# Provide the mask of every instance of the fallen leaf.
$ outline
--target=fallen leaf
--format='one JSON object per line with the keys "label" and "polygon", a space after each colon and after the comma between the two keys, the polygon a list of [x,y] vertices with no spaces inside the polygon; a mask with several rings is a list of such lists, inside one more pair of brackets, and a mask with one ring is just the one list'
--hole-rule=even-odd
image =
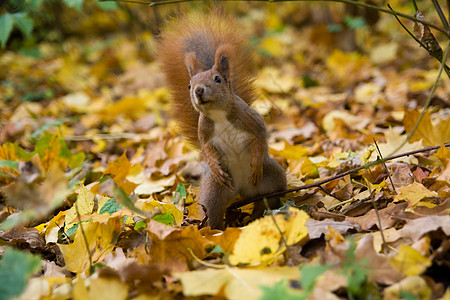
{"label": "fallen leaf", "polygon": [[206,255],[205,247],[209,244],[201,235],[196,226],[190,226],[182,228],[177,228],[162,224],[151,219],[146,229],[145,229],[148,233],[151,241],[150,250],[150,257],[151,261],[162,270],[167,270],[175,272],[188,271],[192,263],[196,259],[203,259]]}
{"label": "fallen leaf", "polygon": [[423,199],[429,197],[436,197],[437,193],[429,190],[424,186],[419,183],[415,182],[407,186],[403,186],[398,189],[399,194],[394,197],[394,202],[407,201],[408,205],[406,211],[410,211],[414,209],[419,203]]}
{"label": "fallen leaf", "polygon": [[83,230],[78,229],[75,235],[73,243],[68,245],[58,244],[64,257],[65,263],[65,269],[77,273],[81,273],[85,271],[89,268],[91,263],[101,262],[106,255],[113,250],[116,237],[120,230],[120,217],[109,218],[109,222],[105,224],[93,222],[82,222]]}
{"label": "fallen leaf", "polygon": [[413,276],[422,274],[432,263],[430,259],[423,256],[418,251],[407,245],[401,244],[399,248],[396,256],[390,258],[390,262],[395,268],[397,270],[403,274],[409,276]]}
{"label": "fallen leaf", "polygon": [[[422,143],[427,146],[432,146],[441,145],[450,141],[450,117],[444,118],[439,118],[433,121],[431,119],[430,113],[426,112],[424,116],[417,129],[411,138],[411,142],[422,140]],[[419,118],[420,112],[416,111],[407,110],[404,117],[403,122],[404,123],[406,132],[411,132],[413,127]]]}
{"label": "fallen leaf", "polygon": [[[308,236],[307,227],[304,225],[309,217],[305,212],[291,206],[289,209],[289,218],[287,221],[284,215],[279,214],[272,217],[268,216],[256,220],[242,229],[242,232],[237,240],[232,253],[229,258],[229,262],[233,265],[244,264],[250,264],[267,263],[274,260],[278,256],[286,250],[286,245],[282,244],[284,240],[287,245],[292,245],[305,240]],[[284,236],[283,240],[280,235],[280,231]]]}
{"label": "fallen leaf", "polygon": [[180,279],[183,285],[183,292],[184,296],[218,295],[222,289],[227,299],[259,299],[262,293],[260,286],[271,286],[284,279],[293,280],[297,280],[300,276],[300,272],[298,267],[277,267],[265,269],[251,269],[231,268],[227,267],[222,269],[209,269],[201,271],[194,271],[182,273],[176,273],[173,275]]}

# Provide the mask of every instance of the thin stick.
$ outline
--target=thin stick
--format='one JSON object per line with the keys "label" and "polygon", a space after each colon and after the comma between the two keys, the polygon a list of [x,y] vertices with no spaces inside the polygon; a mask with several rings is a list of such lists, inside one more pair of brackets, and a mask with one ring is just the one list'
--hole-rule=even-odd
{"label": "thin stick", "polygon": [[[282,243],[283,243],[285,247],[288,247],[287,242],[284,235],[276,221],[273,214],[272,215],[272,211],[268,203],[267,198],[264,198],[263,200],[266,208],[267,209],[272,220],[280,235]],[[280,249],[281,247],[283,245],[280,245]]]}
{"label": "thin stick", "polygon": [[450,39],[449,41],[445,49],[445,50],[439,70],[439,71],[433,86],[427,99],[423,109],[419,117],[411,131],[407,135],[407,137],[404,142],[393,151],[389,156],[393,155],[394,154],[402,148],[411,138],[417,129],[425,114],[430,104],[435,91],[439,82],[442,72],[444,68],[445,62],[449,53],[450,45]]}
{"label": "thin stick", "polygon": [[343,200],[329,192],[323,187],[321,186],[318,187],[326,194],[332,197],[341,202],[343,201]]}
{"label": "thin stick", "polygon": [[[450,33],[445,29],[433,24],[423,20],[420,20],[412,16],[402,13],[383,8],[377,6],[354,0],[319,0],[325,2],[333,2],[344,3],[364,7],[369,8],[389,14],[398,16],[418,22],[424,24],[441,32],[450,38]],[[130,2],[135,3],[146,4],[151,7],[161,5],[181,3],[205,1],[206,0],[180,0],[154,1],[143,1],[121,0],[99,0],[101,1]],[[309,2],[312,0],[251,0],[249,1],[260,2]],[[241,0],[221,0],[231,2],[237,1],[243,1]]]}
{"label": "thin stick", "polygon": [[[237,202],[230,206],[230,208],[238,208],[251,203],[255,202],[260,201],[265,198],[277,197],[285,195],[285,194],[315,187],[318,187],[324,184],[343,177],[347,175],[355,173],[359,171],[380,164],[378,163],[389,161],[398,158],[424,152],[435,150],[439,149],[442,146],[434,146],[432,147],[427,147],[422,149],[411,151],[381,159],[375,161],[345,172],[323,180],[314,183],[301,186],[289,189],[282,191],[260,195],[252,199],[248,199]],[[447,143],[443,146],[450,147],[450,143]]]}
{"label": "thin stick", "polygon": [[[390,175],[390,173],[387,167],[385,162],[382,162],[382,166],[383,166],[386,172],[391,183],[391,185],[395,193],[397,193],[397,192],[394,185],[393,181]],[[379,156],[382,160],[383,158],[381,152],[375,139],[373,139],[374,142]]]}
{"label": "thin stick", "polygon": [[443,25],[448,31],[449,29],[449,25],[447,20],[440,6],[440,5],[437,0],[432,0],[432,2],[440,18]]}
{"label": "thin stick", "polygon": [[[419,10],[417,4],[415,0],[412,0],[412,2],[415,12],[417,12]],[[388,5],[389,7],[389,4]]]}
{"label": "thin stick", "polygon": [[371,197],[370,197],[372,205],[375,211],[377,217],[378,225],[380,230],[380,234],[383,242],[383,244],[386,250],[386,253],[389,253],[389,250],[385,239],[380,217],[378,209],[376,206],[374,198],[374,193],[372,193],[371,185],[369,183],[368,186],[370,193]]}

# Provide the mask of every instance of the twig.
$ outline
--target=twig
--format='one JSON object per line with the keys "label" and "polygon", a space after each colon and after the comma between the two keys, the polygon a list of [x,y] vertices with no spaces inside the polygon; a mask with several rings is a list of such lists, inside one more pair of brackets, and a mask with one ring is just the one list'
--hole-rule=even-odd
{"label": "twig", "polygon": [[[288,247],[287,242],[284,235],[276,221],[273,214],[272,215],[272,211],[268,203],[267,198],[264,198],[264,204],[266,207],[270,216],[281,237],[281,240],[284,245],[286,248]],[[280,245],[280,249],[281,247],[283,245]]]}
{"label": "twig", "polygon": [[[428,52],[428,54],[436,59],[440,62],[441,62],[441,57],[438,57],[435,52],[429,51],[429,49],[418,39],[416,37],[403,23],[398,17],[399,16],[394,15],[394,16],[398,22],[409,35],[423,48]],[[450,80],[450,67],[447,66],[444,60],[444,69],[446,73]],[[388,8],[394,11],[390,5],[391,4],[387,4]],[[417,6],[415,3],[415,1],[412,2],[415,4],[415,9]]]}
{"label": "twig", "polygon": [[327,210],[330,211],[337,207],[347,203],[350,203],[354,201],[354,198],[353,197],[347,200],[343,201],[342,201],[339,203],[333,205],[328,208]]}
{"label": "twig", "polygon": [[332,197],[341,202],[343,201],[343,200],[329,192],[324,188],[324,187],[320,186],[319,187],[323,192],[331,197]]}
{"label": "twig", "polygon": [[450,47],[450,39],[449,41],[445,49],[445,50],[439,70],[439,71],[433,86],[427,99],[423,109],[419,117],[411,131],[407,135],[407,137],[404,142],[393,151],[389,156],[393,155],[394,154],[402,148],[410,139],[413,135],[417,129],[425,114],[431,102],[431,100],[433,96],[438,84],[445,64],[445,62],[448,56]]}
{"label": "twig", "polygon": [[[379,159],[375,161],[345,172],[323,180],[314,183],[301,186],[289,189],[282,191],[275,192],[257,196],[252,199],[248,199],[237,202],[230,206],[230,208],[238,208],[251,203],[255,202],[260,201],[265,198],[277,197],[282,196],[288,193],[297,192],[301,190],[307,189],[320,186],[324,184],[343,177],[347,175],[355,173],[359,171],[379,164],[383,162],[389,161],[394,159],[419,153],[435,150],[439,149],[442,146],[431,146],[433,147],[428,147],[417,150],[407,152],[400,154],[387,157],[388,158]],[[450,147],[450,143],[447,143],[443,146]]]}
{"label": "twig", "polygon": [[386,253],[389,253],[389,250],[385,239],[380,217],[378,209],[376,206],[374,198],[374,194],[372,191],[371,186],[369,183],[368,186],[370,193],[371,196],[370,197],[372,205],[375,211],[375,213],[377,217],[378,225],[380,230],[380,234],[383,242],[383,244],[386,250]]}
{"label": "twig", "polygon": [[[390,173],[385,163],[386,162],[382,162],[382,166],[383,166],[386,172],[391,183],[391,185],[395,193],[397,193],[397,192],[394,185],[393,181],[390,175]],[[382,160],[383,158],[381,152],[375,139],[373,139],[374,142],[379,156]]]}
{"label": "twig", "polygon": [[[417,4],[415,0],[412,0],[412,3],[415,11],[417,12],[419,10]],[[389,7],[389,4],[388,5]]]}
{"label": "twig", "polygon": [[[433,24],[423,20],[420,20],[412,16],[402,13],[383,8],[363,2],[355,0],[319,0],[325,2],[335,2],[342,3],[369,8],[389,14],[395,15],[421,23],[437,30],[450,37],[450,33],[445,29]],[[178,0],[156,1],[144,1],[122,0],[99,0],[102,1],[129,2],[134,3],[145,4],[151,7],[161,5],[181,3],[205,1],[206,0]],[[312,0],[251,0],[249,1],[260,2],[309,2]],[[223,1],[233,2],[236,1],[243,1],[241,0],[220,0]]]}
{"label": "twig", "polygon": [[444,27],[445,28],[448,30],[449,30],[449,25],[447,20],[440,6],[440,5],[437,0],[432,0],[432,2],[439,16]]}

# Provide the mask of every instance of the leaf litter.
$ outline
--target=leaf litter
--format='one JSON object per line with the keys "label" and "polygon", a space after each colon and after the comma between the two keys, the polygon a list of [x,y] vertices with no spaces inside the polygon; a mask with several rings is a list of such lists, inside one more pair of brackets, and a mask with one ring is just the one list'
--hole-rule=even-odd
{"label": "leaf litter", "polygon": [[[230,210],[226,218],[231,226],[224,231],[204,228],[205,211],[196,203],[200,165],[198,152],[176,134],[176,125],[170,118],[169,94],[153,56],[154,36],[146,29],[140,40],[150,53],[138,51],[135,40],[128,32],[115,32],[106,43],[96,36],[87,39],[63,40],[63,48],[48,40],[38,45],[46,59],[27,57],[15,51],[2,51],[0,66],[9,73],[0,72],[0,92],[7,100],[0,104],[0,255],[1,297],[28,299],[141,299],[216,296],[234,299],[339,299],[371,296],[375,299],[447,299],[449,294],[450,200],[450,151],[442,146],[438,151],[406,156],[385,164],[386,168],[376,165],[316,187],[288,194],[281,199],[284,206],[251,223],[251,205]],[[243,30],[254,38],[258,72],[256,109],[263,115],[270,133],[270,153],[288,172],[288,188],[314,183],[373,161],[379,156],[373,144],[374,139],[385,158],[403,143],[417,120],[436,75],[437,64],[424,52],[408,43],[408,36],[399,36],[390,16],[380,16],[378,32],[364,25],[353,30],[353,48],[349,50],[343,31],[334,31],[309,18],[319,11],[318,6],[305,4],[277,4],[277,14],[273,7],[246,3],[250,13],[240,18]],[[405,152],[450,142],[449,121],[450,81],[444,77],[437,87],[432,105],[413,136],[399,151]],[[338,19],[343,13],[338,5],[330,4],[327,10]],[[92,25],[86,24],[78,28],[80,36],[87,35]],[[311,23],[305,24],[294,23],[296,13]],[[139,14],[140,7],[125,4],[131,10]],[[230,4],[231,12],[238,9]]]}

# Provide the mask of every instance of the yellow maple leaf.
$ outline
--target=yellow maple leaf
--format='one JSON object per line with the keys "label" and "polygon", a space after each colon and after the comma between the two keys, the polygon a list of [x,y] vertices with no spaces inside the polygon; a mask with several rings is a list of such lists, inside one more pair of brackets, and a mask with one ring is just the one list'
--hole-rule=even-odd
{"label": "yellow maple leaf", "polygon": [[280,234],[280,230],[285,238],[286,245],[292,245],[304,240],[305,242],[308,235],[307,229],[305,223],[309,217],[304,211],[291,207],[289,209],[290,215],[287,221],[284,215],[280,214],[273,216],[266,216],[255,221],[243,228],[241,233],[229,258],[229,261],[232,265],[245,264],[271,263],[278,256],[286,250],[286,246]]}
{"label": "yellow maple leaf", "polygon": [[108,253],[112,251],[115,246],[113,242],[120,230],[120,220],[119,215],[115,217],[111,217],[107,223],[87,222],[80,223],[84,230],[78,229],[75,235],[74,242],[68,245],[58,244],[62,253],[66,264],[65,268],[71,272],[80,273],[85,271],[90,267],[90,263],[94,264],[101,261]]}
{"label": "yellow maple leaf", "polygon": [[245,269],[231,268],[227,267],[222,269],[210,269],[199,271],[195,271],[180,273],[175,273],[174,276],[180,279],[183,286],[183,295],[188,296],[216,295],[223,291],[227,299],[259,299],[262,295],[262,291],[261,286],[271,286],[283,280],[297,280],[300,276],[300,271],[298,267],[279,267],[259,269]]}
{"label": "yellow maple leaf", "polygon": [[[427,111],[417,129],[411,138],[411,141],[417,141],[422,140],[423,144],[429,146],[435,146],[450,142],[450,116],[447,116],[447,118],[439,118],[434,122],[431,120],[430,113]],[[407,110],[405,114],[403,121],[405,128],[406,132],[411,132],[420,115],[420,111],[411,111]]]}
{"label": "yellow maple leaf", "polygon": [[118,300],[123,300],[127,299],[128,293],[128,285],[122,282],[118,279],[112,277],[106,278],[91,278],[83,280],[82,276],[78,276],[77,281],[73,290],[73,296],[74,300],[97,300],[101,299]]}
{"label": "yellow maple leaf", "polygon": [[306,156],[307,156],[308,152],[306,147],[303,147],[299,145],[292,145],[286,141],[284,139],[284,145],[282,149],[281,150],[277,150],[273,148],[270,148],[269,151],[271,154],[280,156],[286,159],[295,160],[297,160]]}
{"label": "yellow maple leaf", "polygon": [[431,299],[431,290],[426,281],[422,277],[418,276],[411,276],[405,278],[399,282],[392,285],[388,287],[384,290],[384,299],[405,299],[401,296],[401,292],[407,292],[415,296],[415,299]]}
{"label": "yellow maple leaf", "polygon": [[408,206],[407,210],[411,211],[415,207],[417,206],[422,199],[429,197],[436,197],[437,193],[429,190],[424,186],[420,183],[414,182],[412,184],[398,188],[399,194],[394,197],[394,202],[398,202],[404,200],[408,202]]}
{"label": "yellow maple leaf", "polygon": [[180,226],[183,220],[183,213],[173,204],[168,203],[164,203],[159,201],[151,200],[153,201],[144,202],[142,206],[142,210],[147,211],[154,212],[156,208],[157,209],[160,210],[162,214],[166,213],[170,211],[175,220],[175,225],[176,225]]}
{"label": "yellow maple leaf", "polygon": [[129,172],[131,168],[131,164],[126,156],[126,151],[119,158],[114,161],[108,162],[108,168],[104,171],[104,175],[111,175],[114,181],[127,195],[134,191],[137,185],[136,184],[125,179]]}
{"label": "yellow maple leaf", "polygon": [[403,244],[399,246],[399,251],[395,257],[389,259],[392,266],[400,272],[408,276],[420,275],[425,271],[427,267],[429,267],[432,263],[430,259],[423,256],[416,250],[410,246]]}
{"label": "yellow maple leaf", "polygon": [[73,206],[66,212],[65,217],[65,232],[76,224],[72,222],[78,217],[77,210],[81,216],[92,213],[94,206],[94,202],[95,194],[89,191],[84,185],[80,184],[77,199]]}
{"label": "yellow maple leaf", "polygon": [[[406,135],[402,135],[396,131],[389,127],[389,130],[385,133],[386,143],[378,143],[379,150],[384,158],[385,158],[395,153],[401,153],[416,150],[423,148],[422,143],[419,141],[411,143],[408,142],[399,149],[397,149],[406,139]],[[400,161],[408,163],[417,164],[418,160],[413,156],[406,157],[401,157],[391,161]],[[373,161],[377,159],[378,153],[377,151],[373,151],[369,161]]]}

